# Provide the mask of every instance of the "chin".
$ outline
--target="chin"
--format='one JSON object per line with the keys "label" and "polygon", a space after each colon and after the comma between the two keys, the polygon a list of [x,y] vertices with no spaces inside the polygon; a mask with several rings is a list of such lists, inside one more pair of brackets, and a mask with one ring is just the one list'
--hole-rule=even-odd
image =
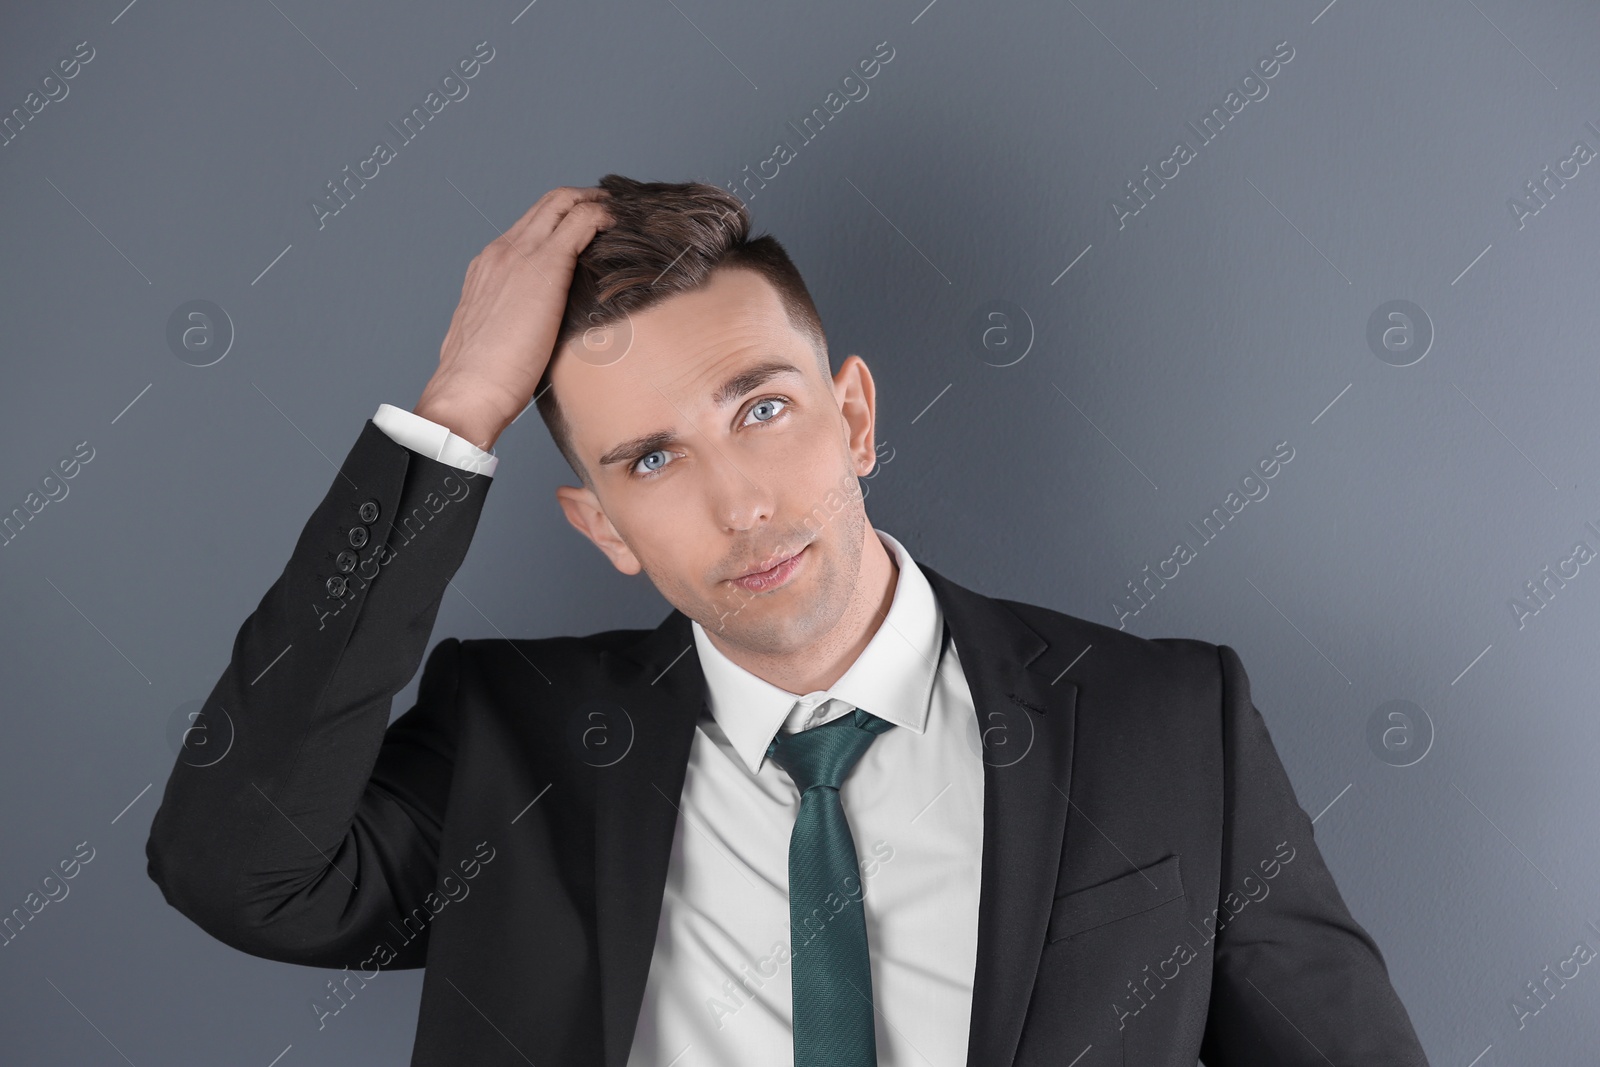
{"label": "chin", "polygon": [[707,631],[755,652],[768,655],[785,655],[810,646],[837,623],[848,599],[840,600],[834,595],[833,583],[822,581],[814,573],[785,587],[743,602],[744,606],[725,615],[714,613],[710,623],[701,622]]}

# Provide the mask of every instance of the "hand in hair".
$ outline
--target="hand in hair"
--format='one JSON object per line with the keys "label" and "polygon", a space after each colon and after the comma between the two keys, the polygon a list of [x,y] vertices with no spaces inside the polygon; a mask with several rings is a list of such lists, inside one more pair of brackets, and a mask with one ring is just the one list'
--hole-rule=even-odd
{"label": "hand in hair", "polygon": [[615,222],[606,205],[607,194],[597,187],[559,187],[546,193],[511,227],[482,250],[469,264],[458,304],[441,347],[439,365],[413,411],[444,426],[482,449],[490,449],[503,430],[527,407],[551,357],[565,309],[577,256],[599,232]]}

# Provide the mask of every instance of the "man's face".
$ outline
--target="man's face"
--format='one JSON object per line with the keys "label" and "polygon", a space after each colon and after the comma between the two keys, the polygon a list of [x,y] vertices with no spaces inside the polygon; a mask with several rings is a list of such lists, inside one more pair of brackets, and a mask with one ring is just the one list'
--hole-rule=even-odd
{"label": "man's face", "polygon": [[630,318],[631,342],[624,357],[604,366],[575,342],[563,347],[551,369],[551,383],[594,488],[562,487],[557,493],[570,522],[594,541],[623,573],[645,572],[668,602],[724,640],[762,654],[780,655],[806,647],[830,632],[853,601],[868,527],[857,478],[872,469],[873,387],[864,363],[853,355],[830,381],[806,336],[793,328],[773,287],[751,270],[724,268],[696,292],[678,294]]}

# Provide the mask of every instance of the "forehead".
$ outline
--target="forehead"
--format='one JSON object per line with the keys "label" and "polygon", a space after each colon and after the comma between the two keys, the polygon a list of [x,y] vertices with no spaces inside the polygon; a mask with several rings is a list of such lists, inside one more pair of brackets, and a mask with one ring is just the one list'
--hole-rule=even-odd
{"label": "forehead", "polygon": [[699,289],[673,296],[645,310],[633,313],[621,329],[632,333],[623,357],[607,364],[608,354],[586,359],[581,336],[568,340],[550,373],[575,448],[590,461],[617,442],[636,434],[677,426],[691,412],[709,408],[715,389],[744,366],[774,358],[786,359],[811,378],[821,374],[808,337],[793,328],[775,288],[751,270],[723,268]]}

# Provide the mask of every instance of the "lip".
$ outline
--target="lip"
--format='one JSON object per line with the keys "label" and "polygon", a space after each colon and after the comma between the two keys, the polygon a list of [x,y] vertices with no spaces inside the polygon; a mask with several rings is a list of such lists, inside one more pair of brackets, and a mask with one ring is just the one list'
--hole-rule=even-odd
{"label": "lip", "polygon": [[805,558],[805,553],[809,545],[790,555],[785,557],[766,570],[751,573],[728,580],[733,584],[753,593],[767,592],[785,585],[792,577]]}

